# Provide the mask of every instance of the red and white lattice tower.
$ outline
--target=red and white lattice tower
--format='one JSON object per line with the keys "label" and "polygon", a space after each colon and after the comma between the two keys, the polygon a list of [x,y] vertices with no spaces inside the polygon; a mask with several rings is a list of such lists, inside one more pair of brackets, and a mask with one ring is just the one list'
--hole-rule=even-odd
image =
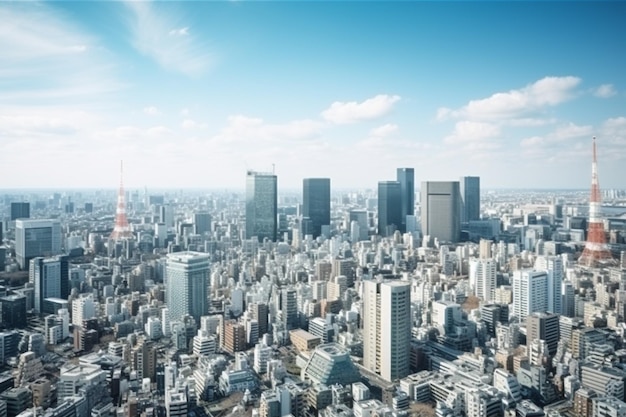
{"label": "red and white lattice tower", "polygon": [[121,161],[120,168],[120,185],[118,195],[118,200],[116,214],[115,226],[113,231],[110,236],[110,239],[114,240],[129,239],[135,237],[130,229],[130,228],[126,214],[125,193],[123,183],[123,161]]}
{"label": "red and white lattice tower", "polygon": [[589,267],[595,267],[604,264],[608,264],[613,261],[612,256],[606,241],[604,226],[601,216],[601,196],[598,178],[596,148],[596,138],[593,136],[592,183],[589,210],[588,235],[584,250],[578,261],[579,264]]}

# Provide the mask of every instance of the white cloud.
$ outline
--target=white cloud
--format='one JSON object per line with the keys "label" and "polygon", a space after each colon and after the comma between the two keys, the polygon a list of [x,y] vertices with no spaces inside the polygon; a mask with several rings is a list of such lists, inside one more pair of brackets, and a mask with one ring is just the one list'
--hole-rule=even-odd
{"label": "white cloud", "polygon": [[130,27],[132,35],[132,44],[139,52],[153,59],[160,65],[168,70],[178,72],[190,76],[202,74],[210,68],[214,61],[213,56],[208,52],[208,46],[191,35],[189,28],[170,29],[177,26],[178,21],[176,5],[172,3],[159,3],[133,1],[125,3],[132,12],[132,21]]}
{"label": "white cloud", "polygon": [[444,120],[451,117],[475,120],[495,121],[510,118],[517,118],[537,111],[547,107],[554,106],[572,99],[575,94],[575,89],[581,82],[580,78],[571,76],[563,77],[546,77],[520,89],[496,93],[484,99],[471,100],[468,104],[457,110],[451,110],[447,108],[440,108],[437,112],[437,120]]}
{"label": "white cloud", "polygon": [[385,137],[390,135],[398,131],[398,126],[395,124],[388,123],[388,124],[383,125],[373,129],[370,131],[370,135],[376,137]]}
{"label": "white cloud", "polygon": [[616,90],[612,84],[604,84],[602,85],[601,85],[595,89],[593,91],[594,96],[601,98],[608,98],[613,96],[617,94]]}
{"label": "white cloud", "polygon": [[264,143],[285,140],[289,141],[296,140],[310,139],[316,137],[324,127],[324,124],[310,119],[297,120],[281,124],[274,124],[266,123],[262,118],[254,118],[241,115],[233,115],[228,118],[228,123],[213,140],[218,143],[228,143],[239,142],[254,143],[262,140]]}
{"label": "white cloud", "polygon": [[200,123],[199,123],[191,119],[186,119],[181,123],[181,127],[184,129],[191,129],[206,128],[208,124]]}
{"label": "white cloud", "polygon": [[333,102],[330,107],[321,113],[322,117],[326,120],[336,124],[343,124],[354,123],[363,120],[375,119],[385,115],[390,112],[394,104],[401,99],[399,95],[393,95],[381,94],[359,103],[355,101],[349,102]]}
{"label": "white cloud", "polygon": [[157,108],[154,106],[148,106],[143,109],[143,112],[148,115],[153,116],[160,115],[161,113],[158,108]]}
{"label": "white cloud", "polygon": [[450,144],[461,143],[480,142],[497,137],[501,132],[499,126],[490,123],[469,121],[460,121],[455,124],[455,128],[453,133],[444,139],[445,142]]}

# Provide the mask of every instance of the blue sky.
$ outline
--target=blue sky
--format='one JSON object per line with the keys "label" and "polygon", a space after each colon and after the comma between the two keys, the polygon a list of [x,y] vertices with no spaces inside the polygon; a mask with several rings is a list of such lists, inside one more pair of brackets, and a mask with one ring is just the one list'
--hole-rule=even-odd
{"label": "blue sky", "polygon": [[616,2],[232,2],[36,2],[0,3],[0,173],[4,188],[79,187],[117,187],[119,159],[124,159],[126,187],[168,187],[244,188],[246,169],[269,170],[275,164],[280,188],[299,188],[304,177],[330,177],[334,187],[375,187],[378,180],[394,179],[396,166],[415,167],[416,181],[454,179],[464,175],[481,175],[483,187],[588,188],[590,181],[591,136],[598,136],[600,185],[604,188],[626,187],[626,24],[626,3]]}

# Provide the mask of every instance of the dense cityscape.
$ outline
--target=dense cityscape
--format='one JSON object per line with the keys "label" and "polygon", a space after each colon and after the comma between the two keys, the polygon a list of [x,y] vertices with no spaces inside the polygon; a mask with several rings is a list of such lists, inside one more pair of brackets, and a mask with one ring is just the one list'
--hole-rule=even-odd
{"label": "dense cityscape", "polygon": [[2,326],[0,333],[0,416],[119,416],[195,416],[324,417],[415,416],[459,417],[626,416],[626,339],[626,190],[599,190],[594,141],[591,190],[511,191],[481,190],[479,177],[466,176],[457,181],[421,181],[418,189],[413,168],[398,168],[395,180],[378,182],[377,189],[333,191],[330,178],[303,178],[301,192],[279,192],[279,177],[271,172],[245,171],[245,192],[226,192],[125,190],[121,181],[117,198],[109,191],[8,192],[1,198],[0,295]]}

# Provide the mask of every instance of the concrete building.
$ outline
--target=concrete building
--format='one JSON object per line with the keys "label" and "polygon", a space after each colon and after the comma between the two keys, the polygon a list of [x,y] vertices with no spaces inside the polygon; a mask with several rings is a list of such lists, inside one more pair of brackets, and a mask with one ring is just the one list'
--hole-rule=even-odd
{"label": "concrete building", "polygon": [[397,168],[396,173],[396,179],[400,184],[400,197],[401,219],[401,224],[399,230],[403,233],[407,232],[407,216],[414,216],[415,200],[415,194],[414,185],[415,181],[414,176],[414,168]]}
{"label": "concrete building", "polygon": [[548,310],[548,274],[544,271],[535,271],[531,269],[513,271],[513,315],[521,319],[529,315],[534,312],[544,312]]}
{"label": "concrete building", "polygon": [[422,233],[443,242],[459,242],[461,230],[460,225],[461,198],[460,195],[459,182],[436,182],[430,181],[421,183],[421,215]]}
{"label": "concrete building", "polygon": [[401,281],[389,281],[385,282],[369,281],[363,281],[363,340],[364,346],[363,365],[368,369],[389,381],[404,377],[409,374],[410,339],[411,335],[410,306],[410,283]]}

